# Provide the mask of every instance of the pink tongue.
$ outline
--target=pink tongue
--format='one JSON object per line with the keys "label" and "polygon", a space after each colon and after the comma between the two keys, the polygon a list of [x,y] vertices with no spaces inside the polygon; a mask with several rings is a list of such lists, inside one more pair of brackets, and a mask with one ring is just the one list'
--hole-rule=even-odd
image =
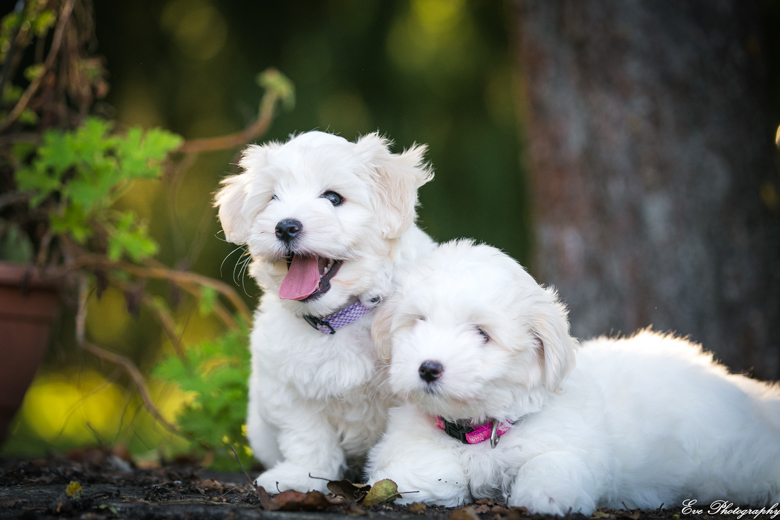
{"label": "pink tongue", "polygon": [[279,291],[280,299],[301,300],[309,296],[318,288],[320,278],[318,260],[316,256],[309,256],[295,255],[292,261],[287,274],[281,284]]}

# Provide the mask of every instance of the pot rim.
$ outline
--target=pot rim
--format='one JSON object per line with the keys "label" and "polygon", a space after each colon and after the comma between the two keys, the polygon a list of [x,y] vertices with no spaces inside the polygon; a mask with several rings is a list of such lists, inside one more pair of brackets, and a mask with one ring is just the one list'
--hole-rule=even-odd
{"label": "pot rim", "polygon": [[52,280],[44,278],[34,264],[17,263],[4,260],[0,260],[0,285],[4,286],[33,288],[42,289],[56,289],[58,284]]}

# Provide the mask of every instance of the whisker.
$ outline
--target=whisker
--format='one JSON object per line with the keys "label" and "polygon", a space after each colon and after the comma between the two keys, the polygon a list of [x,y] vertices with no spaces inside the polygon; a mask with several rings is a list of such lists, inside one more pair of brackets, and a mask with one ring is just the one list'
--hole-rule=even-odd
{"label": "whisker", "polygon": [[235,285],[239,285],[240,270],[239,273],[239,278],[236,274],[236,269],[238,269],[240,264],[242,269],[245,263],[244,257],[252,258],[250,257],[248,252],[243,253],[245,254],[239,257],[234,267],[233,272],[233,281]]}
{"label": "whisker", "polygon": [[237,251],[242,249],[244,245],[240,245],[233,250],[225,257],[220,265],[220,278],[223,275],[222,270],[225,261]]}
{"label": "whisker", "polygon": [[243,290],[246,295],[251,297],[246,289],[245,284],[245,278],[248,271],[248,266],[251,260],[251,257],[247,257],[247,260],[243,264],[241,271],[239,273],[239,277],[241,281],[241,285]]}

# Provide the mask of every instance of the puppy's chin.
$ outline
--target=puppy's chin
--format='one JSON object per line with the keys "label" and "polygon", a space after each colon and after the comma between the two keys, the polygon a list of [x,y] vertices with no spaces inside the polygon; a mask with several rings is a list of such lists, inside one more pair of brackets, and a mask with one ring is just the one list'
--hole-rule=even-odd
{"label": "puppy's chin", "polygon": [[481,422],[485,420],[489,413],[486,404],[480,399],[464,399],[447,397],[441,390],[434,387],[426,390],[416,390],[410,395],[408,400],[415,405],[426,414],[432,416],[440,416],[452,420],[459,420],[464,419],[471,420],[475,422]]}

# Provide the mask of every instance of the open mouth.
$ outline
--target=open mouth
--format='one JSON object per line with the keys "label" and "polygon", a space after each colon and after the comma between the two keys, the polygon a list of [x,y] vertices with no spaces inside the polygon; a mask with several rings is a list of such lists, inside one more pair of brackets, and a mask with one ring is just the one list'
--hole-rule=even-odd
{"label": "open mouth", "polygon": [[343,261],[310,255],[303,255],[293,254],[287,257],[288,271],[280,286],[279,297],[283,299],[302,301],[311,301],[326,293],[330,288],[330,281],[337,273]]}

